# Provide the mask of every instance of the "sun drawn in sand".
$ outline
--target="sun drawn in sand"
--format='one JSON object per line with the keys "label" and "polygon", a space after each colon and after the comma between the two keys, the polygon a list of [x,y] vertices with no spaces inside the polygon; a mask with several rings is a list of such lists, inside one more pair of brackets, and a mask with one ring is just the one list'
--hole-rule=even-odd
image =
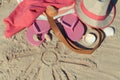
{"label": "sun drawn in sand", "polygon": [[86,58],[79,58],[74,56],[64,55],[62,53],[62,55],[53,50],[46,50],[46,51],[41,54],[42,55],[37,55],[37,56],[35,60],[27,69],[27,71],[25,71],[24,75],[23,75],[19,78],[23,79],[30,80],[49,80],[47,79],[52,80],[79,80],[79,78],[77,77],[85,78],[85,76],[87,76],[92,79],[94,79],[93,75],[98,74],[96,75],[101,76],[106,79],[112,78],[110,80],[112,79],[117,80],[117,79],[107,74],[105,74],[101,72],[99,72],[96,70],[94,70],[98,68],[97,67],[96,63],[91,60],[92,59]]}
{"label": "sun drawn in sand", "polygon": [[[33,80],[49,80],[47,79],[52,80],[77,80],[77,76],[71,71],[77,70],[75,71],[82,69],[92,69],[97,67],[96,63],[91,60],[88,58],[78,58],[71,56],[70,56],[63,51],[61,49],[63,48],[59,48],[59,50],[57,46],[57,51],[56,49],[55,51],[55,47],[47,45],[49,46],[45,48],[47,49],[46,50],[40,53],[36,54],[38,56],[36,56],[34,61],[32,62],[31,63],[28,67],[25,72],[21,74],[20,79]],[[61,42],[56,46],[60,45],[58,46],[61,47],[62,47]],[[46,46],[45,44],[44,47]],[[40,52],[39,50],[38,52]],[[64,49],[64,46],[63,47]]]}

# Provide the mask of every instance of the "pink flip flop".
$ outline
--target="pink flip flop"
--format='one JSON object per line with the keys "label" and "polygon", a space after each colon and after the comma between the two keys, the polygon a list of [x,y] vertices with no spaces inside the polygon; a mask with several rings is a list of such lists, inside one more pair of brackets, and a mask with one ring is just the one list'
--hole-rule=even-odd
{"label": "pink flip flop", "polygon": [[[36,20],[27,30],[26,35],[27,41],[31,44],[35,46],[38,46],[43,43],[45,39],[44,37],[45,33],[46,35],[50,29],[50,25],[49,25],[48,21],[44,20]],[[38,39],[39,40],[35,40],[34,37],[35,35]]]}
{"label": "pink flip flop", "polygon": [[62,25],[63,25],[64,28],[66,32],[68,37],[73,41],[77,41],[82,38],[83,35],[85,30],[84,27],[84,26],[79,19],[76,14],[70,14],[63,16],[60,20]]}

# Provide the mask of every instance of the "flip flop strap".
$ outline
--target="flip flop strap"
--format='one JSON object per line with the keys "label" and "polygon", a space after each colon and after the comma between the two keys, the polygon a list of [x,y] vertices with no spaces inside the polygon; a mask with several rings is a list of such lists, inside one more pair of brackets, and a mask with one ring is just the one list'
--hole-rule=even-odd
{"label": "flip flop strap", "polygon": [[69,48],[73,51],[81,54],[91,54],[100,46],[103,41],[104,37],[104,33],[99,29],[95,29],[98,33],[99,34],[98,37],[99,38],[98,43],[95,47],[91,48],[85,48],[84,46],[84,48],[77,45],[72,41],[65,36],[61,31],[55,22],[53,18],[53,17],[50,16],[46,13],[48,20],[51,26],[51,28],[56,36]]}

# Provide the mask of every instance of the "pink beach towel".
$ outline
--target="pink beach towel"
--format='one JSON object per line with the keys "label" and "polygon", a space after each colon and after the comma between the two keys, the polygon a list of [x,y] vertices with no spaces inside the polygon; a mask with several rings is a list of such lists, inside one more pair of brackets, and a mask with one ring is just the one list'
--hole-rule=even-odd
{"label": "pink beach towel", "polygon": [[9,16],[5,19],[4,20],[5,23],[7,27],[6,26],[5,34],[6,38],[10,38],[11,37],[17,33],[25,28],[30,26],[37,17],[45,11],[47,6],[51,5],[56,7],[57,8],[61,8],[67,6],[68,6],[74,3],[74,0],[64,0],[66,1],[62,0],[23,0],[23,2],[21,2]]}

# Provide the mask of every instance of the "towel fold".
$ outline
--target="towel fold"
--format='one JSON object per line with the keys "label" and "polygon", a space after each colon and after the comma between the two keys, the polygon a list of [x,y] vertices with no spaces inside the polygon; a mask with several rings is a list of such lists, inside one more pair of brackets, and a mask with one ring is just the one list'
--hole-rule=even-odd
{"label": "towel fold", "polygon": [[5,34],[6,38],[10,38],[11,37],[25,28],[30,26],[34,21],[37,17],[45,11],[47,6],[51,5],[54,6],[59,9],[60,8],[67,6],[68,6],[74,3],[74,0],[64,0],[66,1],[62,0],[24,0],[19,4],[18,5],[8,17],[4,19],[5,25],[6,23],[6,27]]}

